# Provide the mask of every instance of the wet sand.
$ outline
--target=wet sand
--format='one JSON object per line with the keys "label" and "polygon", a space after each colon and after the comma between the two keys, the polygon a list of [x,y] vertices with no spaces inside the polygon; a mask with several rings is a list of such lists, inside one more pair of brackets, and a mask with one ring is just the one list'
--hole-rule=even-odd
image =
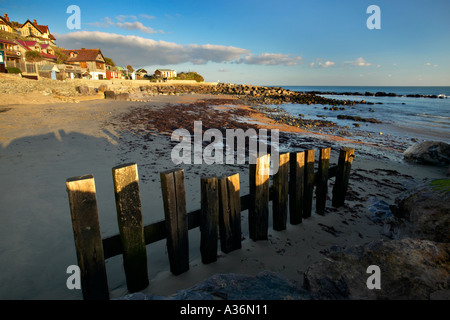
{"label": "wet sand", "polygon": [[[353,165],[349,193],[345,207],[333,210],[328,200],[326,213],[323,217],[314,213],[299,226],[288,225],[287,230],[279,232],[270,229],[268,241],[251,241],[248,237],[247,212],[242,212],[243,248],[228,255],[220,252],[218,262],[204,266],[200,260],[198,228],[190,231],[190,271],[176,277],[170,274],[167,255],[164,241],[147,246],[150,284],[145,292],[164,295],[190,287],[216,273],[235,273],[256,274],[264,270],[275,271],[300,284],[303,280],[303,273],[310,264],[323,257],[321,252],[334,245],[355,245],[386,238],[385,225],[371,221],[369,208],[374,199],[383,200],[390,203],[410,184],[428,178],[444,177],[447,169],[413,165],[402,162],[398,151],[373,146],[343,138],[312,133],[296,128],[276,124],[262,114],[256,113],[247,106],[229,107],[234,101],[228,96],[184,95],[180,96],[154,96],[147,102],[113,101],[98,99],[76,103],[53,103],[49,101],[33,104],[16,104],[0,102],[0,154],[1,164],[0,203],[2,207],[0,230],[0,299],[81,299],[81,292],[68,290],[65,286],[67,265],[77,264],[65,180],[71,177],[87,174],[95,174],[100,223],[103,238],[118,233],[111,170],[114,166],[129,162],[137,162],[139,171],[144,225],[163,219],[163,206],[158,173],[169,169],[180,168],[185,170],[188,211],[200,208],[200,177],[204,175],[218,175],[240,173],[241,195],[248,193],[248,165],[174,165],[170,158],[170,151],[175,144],[169,140],[173,129],[187,127],[196,119],[201,120],[206,127],[229,127],[278,129],[284,132],[280,141],[281,147],[287,150],[298,150],[328,146],[332,147],[331,162],[337,162],[337,151],[343,146],[351,146],[356,148],[356,158]],[[121,257],[114,257],[106,262],[111,296],[118,297],[126,293],[124,275]]]}

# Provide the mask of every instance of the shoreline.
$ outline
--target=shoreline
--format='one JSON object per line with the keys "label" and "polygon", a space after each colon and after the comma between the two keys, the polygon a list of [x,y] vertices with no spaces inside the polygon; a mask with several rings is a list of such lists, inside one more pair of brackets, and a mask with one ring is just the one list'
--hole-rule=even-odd
{"label": "shoreline", "polygon": [[[19,259],[14,270],[4,263],[5,279],[1,284],[0,298],[9,299],[52,299],[56,296],[65,299],[79,299],[81,294],[63,288],[67,275],[58,271],[55,277],[53,268],[64,270],[69,264],[76,264],[76,259],[67,196],[63,182],[70,177],[91,173],[95,175],[102,236],[106,237],[117,233],[114,197],[111,184],[111,167],[128,162],[138,162],[145,226],[164,217],[159,182],[159,172],[175,168],[167,151],[173,147],[167,122],[158,122],[140,111],[163,115],[162,111],[172,112],[174,117],[181,120],[190,120],[175,110],[191,112],[195,105],[208,105],[199,101],[217,100],[210,112],[225,111],[231,117],[227,104],[239,99],[225,95],[185,94],[181,95],[157,95],[149,97],[149,102],[119,101],[96,99],[74,103],[63,102],[55,103],[9,105],[7,110],[0,113],[0,134],[2,166],[1,202],[7,209],[4,218],[7,222],[0,228],[2,261],[13,261]],[[390,238],[383,234],[385,226],[371,221],[369,208],[373,198],[390,202],[403,190],[402,180],[412,183],[428,178],[445,176],[446,168],[428,167],[389,160],[389,149],[367,145],[354,140],[310,132],[294,127],[277,124],[263,114],[251,109],[251,105],[241,104],[237,109],[255,118],[246,125],[260,125],[288,132],[281,142],[287,150],[298,150],[311,147],[332,146],[332,162],[337,161],[337,152],[341,146],[358,144],[352,174],[350,197],[345,207],[337,210],[328,209],[324,217],[314,214],[300,226],[289,226],[285,232],[270,231],[269,241],[256,242],[250,241],[246,230],[242,249],[227,255],[220,253],[218,261],[211,265],[202,265],[198,249],[198,230],[191,230],[191,270],[177,277],[170,275],[164,240],[147,247],[151,283],[146,292],[159,295],[167,295],[191,286],[213,274],[224,272],[255,274],[266,269],[277,272],[300,285],[303,281],[303,273],[310,264],[324,257],[322,251],[334,245],[365,244],[373,240]],[[246,194],[248,189],[248,165],[181,165],[185,169],[188,211],[198,209],[200,204],[199,176],[240,173],[242,194]],[[111,297],[119,297],[126,293],[121,257],[116,257],[106,261]],[[165,128],[163,132],[157,132],[148,128],[150,119],[152,124]],[[28,279],[35,279],[35,288],[29,288]],[[332,235],[327,227],[334,227],[338,232]],[[246,227],[246,216],[243,212],[243,231]],[[242,119],[238,112],[236,120]],[[136,118],[126,118],[127,114]],[[372,150],[381,149],[378,153]]]}

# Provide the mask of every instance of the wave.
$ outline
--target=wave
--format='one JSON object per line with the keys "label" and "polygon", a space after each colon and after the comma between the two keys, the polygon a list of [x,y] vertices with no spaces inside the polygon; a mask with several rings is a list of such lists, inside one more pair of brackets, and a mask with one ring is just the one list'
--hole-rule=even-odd
{"label": "wave", "polygon": [[428,118],[434,118],[441,119],[450,120],[450,116],[439,116],[435,115],[421,114],[415,114],[415,116],[418,116]]}

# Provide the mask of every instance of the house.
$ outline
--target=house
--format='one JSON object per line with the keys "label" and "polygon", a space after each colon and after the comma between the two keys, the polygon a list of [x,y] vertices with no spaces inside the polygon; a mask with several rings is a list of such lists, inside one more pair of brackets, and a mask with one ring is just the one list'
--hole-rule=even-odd
{"label": "house", "polygon": [[78,79],[82,77],[82,74],[81,69],[79,65],[59,64],[56,65],[60,71],[60,73],[56,75],[58,80],[73,79]]}
{"label": "house", "polygon": [[10,22],[8,15],[8,14],[5,13],[3,18],[0,15],[0,30],[12,33],[16,31],[15,30],[13,26]]}
{"label": "house", "polygon": [[20,57],[21,56],[25,57],[26,53],[26,51],[34,51],[39,52],[41,57],[42,57],[45,62],[54,63],[56,62],[57,58],[56,58],[54,49],[48,44],[39,43],[38,41],[31,41],[15,40],[15,42],[19,45],[17,50],[21,53]]}
{"label": "house", "polygon": [[141,68],[139,68],[139,69],[135,71],[136,77],[136,79],[144,79],[144,75],[145,77],[148,73],[145,69]]}
{"label": "house", "polygon": [[60,72],[59,68],[55,65],[44,65],[40,67],[39,72],[39,76],[42,77],[52,79],[52,80],[56,80],[57,78],[57,73],[61,73]]}
{"label": "house", "polygon": [[20,61],[22,57],[22,53],[19,49],[19,45],[15,42],[10,40],[0,39],[0,50],[4,52],[4,56],[5,62],[12,61]]}
{"label": "house", "polygon": [[38,25],[36,20],[34,19],[32,23],[29,19],[20,27],[20,32],[23,37],[25,37],[48,44],[55,44],[55,38],[49,31],[49,29],[47,25]]}
{"label": "house", "polygon": [[104,57],[100,49],[87,49],[83,48],[79,49],[65,50],[60,51],[68,57],[66,64],[79,65],[83,76],[92,79],[101,80],[107,78],[106,71],[106,65]]}
{"label": "house", "polygon": [[160,77],[164,79],[166,79],[175,78],[177,75],[176,71],[169,69],[158,69],[154,71],[154,73],[155,75]]}
{"label": "house", "polygon": [[106,65],[106,77],[108,80],[113,79],[117,79],[121,78],[121,72],[119,72],[118,68],[110,65]]}

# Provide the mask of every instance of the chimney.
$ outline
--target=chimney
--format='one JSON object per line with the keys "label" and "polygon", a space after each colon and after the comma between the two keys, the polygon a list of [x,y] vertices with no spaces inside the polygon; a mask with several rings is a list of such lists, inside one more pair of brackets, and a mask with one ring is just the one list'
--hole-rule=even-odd
{"label": "chimney", "polygon": [[37,22],[35,18],[33,21],[34,26],[35,25],[37,25]]}
{"label": "chimney", "polygon": [[4,17],[7,22],[11,22],[9,20],[8,14],[7,15],[5,12]]}

